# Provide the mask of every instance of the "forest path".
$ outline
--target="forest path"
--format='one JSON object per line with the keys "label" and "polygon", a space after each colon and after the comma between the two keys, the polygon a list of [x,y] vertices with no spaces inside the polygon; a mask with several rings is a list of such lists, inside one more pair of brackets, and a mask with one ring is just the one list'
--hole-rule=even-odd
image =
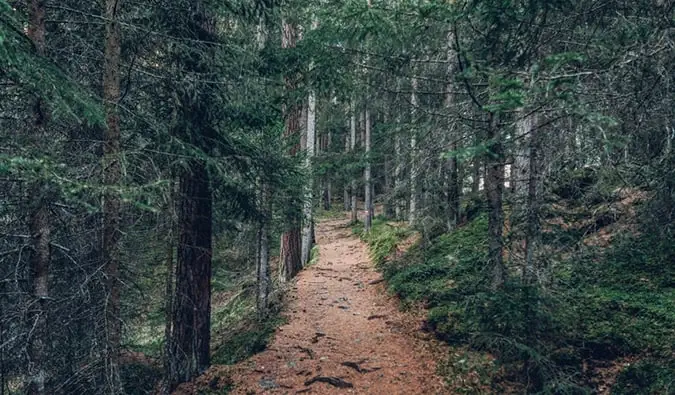
{"label": "forest path", "polygon": [[243,362],[234,369],[234,394],[300,393],[319,394],[349,393],[360,394],[432,394],[443,393],[442,379],[437,376],[432,342],[421,340],[420,320],[399,311],[396,300],[385,293],[378,274],[368,256],[366,245],[351,233],[347,220],[326,220],[317,224],[316,232],[319,255],[318,262],[299,273],[286,308],[287,324],[278,329],[268,349]]}

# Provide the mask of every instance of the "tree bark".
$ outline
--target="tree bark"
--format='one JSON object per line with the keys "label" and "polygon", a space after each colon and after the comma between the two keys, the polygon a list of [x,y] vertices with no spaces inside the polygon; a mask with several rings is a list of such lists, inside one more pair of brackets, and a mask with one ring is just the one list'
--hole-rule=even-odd
{"label": "tree bark", "polygon": [[[403,185],[402,174],[403,176],[403,163],[404,159],[402,154],[400,130],[397,130],[394,143],[395,159],[396,163],[394,173],[395,213],[396,220],[403,220],[404,203],[400,196]],[[396,123],[400,125],[400,122]]]}
{"label": "tree bark", "polygon": [[[351,115],[350,116],[350,132],[351,138],[350,142],[352,155],[354,155],[356,147],[356,138],[357,134],[356,129],[356,121],[355,104],[353,98],[350,104]],[[358,219],[357,212],[357,183],[355,178],[352,178],[351,187],[351,222],[355,223]]]}
{"label": "tree bark", "polygon": [[189,164],[188,169],[183,171],[179,180],[180,206],[178,210],[179,240],[177,255],[175,294],[173,313],[171,343],[169,349],[170,369],[168,373],[170,386],[172,390],[180,383],[188,381],[206,369],[209,364],[211,292],[212,226],[212,200],[208,173],[205,162],[193,158]]}
{"label": "tree bark", "polygon": [[[349,192],[349,183],[346,178],[344,181],[343,196],[342,198],[345,211],[349,211],[351,208],[351,204]],[[349,133],[345,133],[345,156],[349,155],[350,141],[350,137]]]}
{"label": "tree bark", "polygon": [[503,150],[500,132],[497,125],[497,116],[492,113],[489,116],[489,124],[487,136],[490,146],[490,151],[486,160],[486,177],[485,188],[489,211],[488,224],[488,232],[489,240],[488,244],[489,252],[488,258],[492,271],[492,289],[499,289],[504,285],[506,272],[503,260],[503,234],[504,218],[502,201],[503,197],[504,178]]}
{"label": "tree bark", "polygon": [[114,190],[120,183],[122,173],[120,155],[120,119],[117,107],[120,96],[120,73],[121,35],[117,15],[121,0],[105,0],[105,44],[103,85],[106,116],[106,126],[104,139],[103,160],[104,182],[106,189],[103,198],[103,258],[107,292],[106,299],[106,352],[105,359],[107,387],[110,394],[123,393],[119,371],[119,359],[121,334],[119,273],[120,259],[119,247],[121,214],[120,209],[120,197]]}
{"label": "tree bark", "polygon": [[[331,180],[330,173],[327,171],[324,177],[322,199],[323,197],[323,206],[324,210],[329,211],[332,205],[332,184]],[[331,151],[330,150],[332,139],[332,134],[329,129],[326,135],[324,149],[322,150],[327,153]]]}
{"label": "tree bark", "polygon": [[305,187],[303,205],[303,228],[301,244],[301,262],[303,266],[309,262],[311,247],[312,249],[313,199],[313,187],[312,162],[315,152],[316,126],[316,97],[313,91],[309,93],[307,119],[306,149],[305,168],[308,177]]}
{"label": "tree bark", "polygon": [[366,106],[365,113],[365,147],[366,161],[364,173],[365,191],[365,206],[366,210],[365,227],[366,232],[370,231],[374,214],[372,190],[371,167],[370,153],[371,149],[371,123],[370,110]]}
{"label": "tree bark", "polygon": [[[458,161],[456,155],[453,155],[447,162],[446,166],[448,175],[447,178],[447,227],[448,231],[454,230],[458,226],[460,215],[460,197],[461,189],[459,185],[460,181],[458,174]],[[454,37],[453,31],[449,30],[447,34],[447,58],[448,66],[446,74],[446,78],[448,82],[446,86],[444,107],[449,114],[454,104],[453,89],[452,78],[454,77],[455,65],[454,59],[456,56],[453,49]],[[456,141],[458,140],[452,123],[447,133],[451,141],[449,148],[452,151],[456,151],[458,147]]]}
{"label": "tree bark", "polygon": [[271,211],[270,204],[271,200],[269,188],[266,184],[261,183],[259,195],[259,205],[263,214],[263,218],[259,221],[256,239],[257,252],[256,254],[257,276],[257,291],[256,302],[258,319],[263,322],[269,315],[269,296],[272,288],[270,268],[269,255],[270,248],[269,243],[269,231]]}
{"label": "tree bark", "polygon": [[[408,221],[410,226],[413,226],[417,220],[417,205],[418,201],[417,190],[417,179],[419,175],[418,160],[416,127],[414,126],[410,133],[410,164],[410,193],[409,214]],[[417,112],[418,100],[417,96],[418,82],[417,78],[413,78],[412,83],[411,103],[413,107],[412,111],[411,124],[415,125]]]}
{"label": "tree bark", "polygon": [[[212,197],[206,159],[194,157],[186,158],[178,174],[178,207],[177,212],[178,238],[175,281],[170,340],[168,358],[170,367],[166,374],[168,386],[172,391],[179,384],[190,380],[207,369],[209,365],[212,261]],[[211,136],[213,125],[209,124],[206,115],[209,111],[214,111],[212,98],[204,86],[184,86],[176,88],[180,91],[178,106],[181,117],[176,132],[181,133],[180,137],[206,154],[210,152],[208,140]],[[192,0],[192,12],[176,23],[186,23],[184,34],[199,37],[202,42],[215,42],[215,19],[207,14],[202,0]],[[208,45],[198,52],[192,52],[187,57],[179,58],[184,64],[186,73],[200,75],[212,71],[210,64],[213,46]]]}
{"label": "tree bark", "polygon": [[514,142],[515,148],[513,158],[513,163],[510,180],[513,192],[512,201],[512,208],[510,218],[510,239],[511,241],[509,251],[510,259],[522,269],[523,280],[527,277],[526,253],[525,242],[528,224],[528,194],[530,178],[530,165],[531,159],[530,152],[531,138],[530,134],[534,121],[533,116],[520,111],[521,118],[516,123]]}
{"label": "tree bark", "polygon": [[[288,229],[284,231],[281,237],[279,277],[280,282],[287,282],[299,272],[302,266],[301,255],[300,214],[296,217],[292,218],[288,218],[290,225]],[[285,125],[283,136],[287,141],[291,141],[297,138],[297,136],[301,129],[302,106],[292,103],[287,103],[284,111]],[[282,48],[292,48],[296,46],[298,37],[297,29],[294,25],[284,20],[282,23]],[[285,90],[290,93],[295,90],[296,84],[292,76],[285,76]],[[298,149],[298,145],[293,143],[289,151],[289,155],[296,156]]]}
{"label": "tree bark", "polygon": [[[48,319],[49,309],[48,305],[49,295],[49,278],[51,258],[51,225],[49,209],[48,185],[42,181],[36,181],[30,188],[30,198],[34,202],[30,204],[28,223],[31,239],[31,251],[29,260],[32,297],[31,307],[28,313],[28,323],[31,327],[27,341],[28,361],[26,380],[26,393],[30,395],[39,395],[53,393],[48,386],[50,375],[47,368],[49,338]],[[46,31],[45,22],[46,11],[45,0],[31,0],[29,6],[29,21],[27,33],[40,56],[44,55],[46,43],[45,38]],[[33,111],[34,118],[33,131],[34,137],[38,140],[43,138],[47,110],[42,98],[37,96]]]}
{"label": "tree bark", "polygon": [[472,162],[472,177],[471,192],[473,196],[477,196],[480,190],[482,173],[482,165],[480,157],[476,156]]}
{"label": "tree bark", "polygon": [[526,213],[525,256],[524,284],[532,284],[537,276],[536,254],[540,239],[539,212],[539,190],[540,186],[539,157],[539,132],[536,123],[533,119],[529,126],[529,170]]}

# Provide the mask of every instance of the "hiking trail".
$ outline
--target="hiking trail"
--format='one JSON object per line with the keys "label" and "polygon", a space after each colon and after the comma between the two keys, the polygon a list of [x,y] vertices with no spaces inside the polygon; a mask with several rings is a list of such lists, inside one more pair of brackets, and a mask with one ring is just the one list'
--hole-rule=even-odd
{"label": "hiking trail", "polygon": [[385,293],[380,276],[369,259],[366,245],[352,233],[347,220],[328,220],[317,223],[316,234],[319,251],[318,262],[299,273],[296,283],[289,295],[286,309],[287,323],[276,330],[273,340],[267,349],[241,363],[235,368],[233,377],[235,394],[294,393],[320,394],[343,393],[368,394],[431,394],[442,393],[442,379],[435,374],[436,368],[431,342],[421,340],[420,320],[399,311],[396,300]]}

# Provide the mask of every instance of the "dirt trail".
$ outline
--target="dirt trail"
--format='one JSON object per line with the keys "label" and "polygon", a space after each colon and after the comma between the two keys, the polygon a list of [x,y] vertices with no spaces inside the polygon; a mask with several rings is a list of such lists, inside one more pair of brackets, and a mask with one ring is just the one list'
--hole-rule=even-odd
{"label": "dirt trail", "polygon": [[278,329],[269,348],[237,366],[233,373],[235,394],[297,393],[320,394],[344,393],[367,394],[432,394],[443,393],[442,380],[435,375],[436,368],[430,343],[419,339],[419,321],[398,311],[396,300],[383,293],[383,284],[376,284],[380,276],[374,269],[368,258],[366,246],[352,234],[345,220],[330,220],[318,224],[316,230],[319,253],[319,262],[299,274],[287,308],[288,323]]}

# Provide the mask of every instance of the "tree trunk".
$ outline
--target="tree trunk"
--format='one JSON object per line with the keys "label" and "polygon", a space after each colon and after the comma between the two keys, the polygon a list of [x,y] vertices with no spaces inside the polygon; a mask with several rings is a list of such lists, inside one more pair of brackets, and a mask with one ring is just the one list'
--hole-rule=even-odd
{"label": "tree trunk", "polygon": [[312,159],[315,153],[316,125],[316,97],[314,92],[310,92],[308,100],[307,125],[306,142],[306,150],[305,167],[307,174],[307,182],[305,186],[303,206],[303,228],[301,244],[301,262],[304,267],[309,261],[310,253],[312,246],[313,202],[313,187],[312,164]]}
{"label": "tree trunk", "polygon": [[395,217],[397,221],[403,220],[404,203],[400,196],[403,185],[402,175],[403,175],[403,158],[401,146],[401,140],[400,131],[397,130],[394,143],[395,158],[394,183],[395,205]]}
{"label": "tree trunk", "polygon": [[269,316],[269,296],[272,288],[269,257],[269,230],[271,215],[271,209],[270,205],[271,199],[268,185],[261,183],[259,197],[259,205],[263,213],[263,218],[259,221],[256,238],[257,292],[256,302],[258,319],[262,322]]}
{"label": "tree trunk", "polygon": [[525,271],[527,270],[525,262],[526,258],[525,243],[528,212],[528,193],[530,177],[530,163],[531,159],[529,151],[531,142],[530,139],[530,134],[534,120],[532,116],[521,111],[521,117],[516,124],[514,140],[515,151],[513,157],[513,165],[511,169],[511,187],[513,191],[510,221],[511,244],[509,250],[510,260],[519,266],[522,270],[523,278],[527,277]]}
{"label": "tree trunk", "polygon": [[365,227],[366,232],[370,231],[374,214],[371,173],[371,161],[370,157],[371,145],[371,124],[370,111],[367,107],[365,110],[365,147],[366,161],[364,174],[365,190],[365,206],[366,210]]}
{"label": "tree trunk", "polygon": [[[350,105],[351,114],[350,119],[351,149],[352,155],[354,155],[356,146],[356,123],[355,104],[353,98]],[[354,224],[358,219],[357,212],[357,183],[355,178],[352,178],[351,189],[351,220]]]}
{"label": "tree trunk", "polygon": [[104,77],[103,84],[106,115],[106,129],[104,139],[103,160],[104,182],[106,189],[103,198],[103,258],[107,289],[106,304],[106,379],[109,393],[116,394],[123,392],[119,372],[119,359],[121,334],[119,273],[120,259],[119,246],[121,217],[119,196],[114,190],[120,184],[122,173],[120,154],[120,119],[117,107],[120,96],[120,72],[121,38],[120,28],[117,18],[117,13],[121,4],[121,0],[106,0],[105,7],[105,36]]}
{"label": "tree trunk", "polygon": [[[349,185],[346,178],[344,181],[343,192],[343,201],[344,211],[349,211],[351,207],[350,201],[349,186]],[[345,155],[349,155],[348,154],[350,150],[350,135],[346,133],[345,134]]]}
{"label": "tree trunk", "polygon": [[502,287],[505,281],[506,272],[503,260],[503,233],[504,219],[502,201],[503,196],[504,178],[503,151],[500,132],[497,125],[497,116],[491,112],[490,117],[487,137],[490,145],[490,151],[486,160],[486,175],[485,188],[489,211],[488,229],[489,243],[488,241],[489,253],[488,257],[492,272],[492,286],[494,290]]}
{"label": "tree trunk", "polygon": [[[49,206],[48,187],[45,182],[37,181],[30,187],[30,196],[32,200],[28,222],[32,248],[29,259],[32,296],[31,308],[28,312],[28,322],[31,326],[27,340],[28,360],[26,383],[26,393],[30,395],[48,394],[53,392],[47,386],[50,374],[47,369],[49,337],[48,321],[49,279],[51,256],[50,240],[51,236],[51,224],[49,212]],[[39,56],[45,55],[45,17],[46,13],[45,0],[31,0],[29,7],[29,21],[27,34],[32,41]],[[43,138],[47,110],[42,98],[37,96],[34,108],[34,135],[37,141]]]}
{"label": "tree trunk", "polygon": [[180,229],[176,269],[175,297],[172,318],[172,332],[169,357],[170,369],[167,373],[172,391],[180,383],[188,381],[209,367],[211,287],[212,231],[212,198],[209,186],[209,178],[205,162],[193,159],[181,175],[179,181],[180,206],[178,210],[178,222]]}
{"label": "tree trunk", "polygon": [[[170,227],[166,241],[166,251],[165,264],[167,272],[165,282],[165,320],[164,368],[165,372],[169,372],[171,368],[171,364],[169,356],[171,352],[171,338],[173,330],[172,319],[173,315],[174,283],[174,252],[175,244],[174,233],[175,219],[171,213]],[[169,205],[169,209],[173,214],[175,211],[174,202],[175,193],[174,189],[175,183],[172,183],[170,191],[171,195],[171,199]],[[168,395],[170,391],[168,380],[164,380],[162,384],[161,391],[161,395]]]}
{"label": "tree trunk", "polygon": [[[451,231],[455,229],[459,223],[460,215],[460,185],[459,187],[460,179],[458,173],[458,162],[456,156],[447,160],[447,205],[448,209],[447,226],[448,231]],[[453,151],[457,150],[457,145],[453,142],[449,147]]]}
{"label": "tree trunk", "polygon": [[[448,231],[454,230],[458,226],[460,215],[460,197],[461,189],[459,185],[460,181],[458,174],[458,161],[455,154],[447,162],[447,207],[448,211],[447,216],[447,227]],[[447,34],[447,58],[448,66],[446,74],[446,78],[448,82],[446,86],[444,107],[449,114],[454,104],[453,89],[452,79],[455,71],[454,63],[455,54],[453,49],[454,35],[451,29]],[[451,151],[456,151],[458,147],[456,141],[459,140],[452,123],[447,133],[451,141],[449,147]]]}
{"label": "tree trunk", "polygon": [[482,173],[482,166],[480,157],[477,156],[473,158],[472,165],[472,177],[471,192],[473,196],[477,196],[480,190]]}
{"label": "tree trunk", "polygon": [[412,83],[411,103],[413,107],[412,111],[411,122],[413,126],[410,136],[410,161],[411,165],[410,170],[410,193],[409,214],[408,221],[410,226],[413,226],[417,220],[417,205],[418,201],[417,190],[417,179],[419,175],[417,146],[416,123],[416,118],[418,102],[417,94],[418,82],[416,78],[413,78]]}
{"label": "tree trunk", "polygon": [[[330,174],[327,170],[324,180],[324,185],[323,200],[324,210],[329,211],[332,205],[332,184]],[[332,139],[332,134],[329,129],[326,136],[326,140],[324,148],[324,152],[328,153],[330,150]]]}
{"label": "tree trunk", "polygon": [[[292,218],[288,218],[289,226],[284,232],[281,237],[279,277],[280,282],[287,282],[297,274],[302,267],[301,254],[300,215],[293,215]],[[302,106],[292,103],[287,103],[284,111],[285,125],[283,137],[289,142],[296,138],[301,129]],[[295,48],[298,36],[296,27],[284,20],[282,23],[282,48]],[[285,76],[285,90],[290,93],[294,91],[296,87],[296,83],[291,76]],[[299,147],[294,143],[289,150],[290,156],[296,156]]]}
{"label": "tree trunk", "polygon": [[529,159],[527,199],[526,213],[525,256],[524,284],[532,284],[537,275],[536,254],[540,239],[539,212],[539,187],[540,183],[539,164],[539,132],[535,121],[533,120],[529,126]]}
{"label": "tree trunk", "polygon": [[[31,210],[29,223],[32,245],[32,250],[30,256],[30,266],[33,297],[34,301],[29,312],[29,324],[31,328],[28,344],[29,358],[27,385],[27,394],[47,394],[52,392],[46,387],[49,376],[46,366],[48,362],[47,350],[49,338],[48,322],[49,278],[49,273],[51,257],[50,239],[51,233],[51,226],[49,218],[49,209],[46,202],[42,197],[38,201]],[[33,196],[42,196],[45,192],[41,190],[34,190]]]}

